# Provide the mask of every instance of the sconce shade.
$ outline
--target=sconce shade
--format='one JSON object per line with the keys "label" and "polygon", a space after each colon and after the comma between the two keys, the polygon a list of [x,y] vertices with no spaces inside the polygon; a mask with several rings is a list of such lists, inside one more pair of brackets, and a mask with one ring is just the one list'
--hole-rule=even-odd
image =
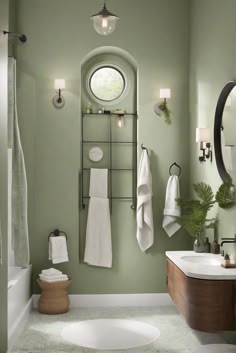
{"label": "sconce shade", "polygon": [[209,142],[210,140],[210,132],[209,128],[196,128],[196,142]]}
{"label": "sconce shade", "polygon": [[55,79],[54,86],[55,89],[65,89],[65,80],[63,79]]}
{"label": "sconce shade", "polygon": [[111,13],[106,7],[105,2],[104,5],[101,11],[96,14],[91,16],[90,18],[93,22],[94,30],[95,28],[96,32],[102,35],[106,35],[105,36],[110,34],[115,30],[117,19],[118,21],[119,17]]}
{"label": "sconce shade", "polygon": [[161,88],[160,91],[160,98],[167,99],[171,98],[171,89],[167,88]]}

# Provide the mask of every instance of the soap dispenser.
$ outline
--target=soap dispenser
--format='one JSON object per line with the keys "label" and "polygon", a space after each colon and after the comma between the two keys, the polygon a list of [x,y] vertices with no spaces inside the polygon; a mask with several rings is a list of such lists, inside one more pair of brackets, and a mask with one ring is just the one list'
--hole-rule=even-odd
{"label": "soap dispenser", "polygon": [[204,242],[205,250],[207,253],[210,253],[210,244],[209,239],[210,238],[206,237]]}
{"label": "soap dispenser", "polygon": [[212,244],[211,247],[211,253],[215,254],[219,254],[220,252],[220,246],[217,241],[216,239],[215,239]]}

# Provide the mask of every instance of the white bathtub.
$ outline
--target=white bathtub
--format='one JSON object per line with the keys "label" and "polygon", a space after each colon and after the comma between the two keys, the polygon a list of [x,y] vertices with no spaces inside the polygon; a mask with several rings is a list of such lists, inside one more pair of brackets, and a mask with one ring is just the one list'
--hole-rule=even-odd
{"label": "white bathtub", "polygon": [[13,343],[13,339],[17,334],[18,328],[23,326],[22,324],[31,310],[32,306],[31,289],[31,281],[32,265],[27,268],[21,268],[17,267],[9,266],[8,271],[8,337],[9,347]]}

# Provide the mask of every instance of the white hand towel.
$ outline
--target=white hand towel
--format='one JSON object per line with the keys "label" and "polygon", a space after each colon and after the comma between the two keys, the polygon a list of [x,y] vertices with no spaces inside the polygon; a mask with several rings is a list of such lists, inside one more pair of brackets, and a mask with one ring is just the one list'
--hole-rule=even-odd
{"label": "white hand towel", "polygon": [[112,265],[112,255],[111,232],[109,203],[109,199],[91,197],[89,202],[88,215],[86,233],[86,243],[85,248],[84,261],[90,265],[106,267],[110,268]]}
{"label": "white hand towel", "polygon": [[52,263],[55,264],[69,261],[68,256],[66,238],[63,236],[58,236],[56,237],[50,237],[49,240],[49,260],[52,260]]}
{"label": "white hand towel", "polygon": [[174,175],[169,177],[166,190],[165,206],[163,214],[164,214],[163,224],[162,225],[169,237],[170,237],[182,227],[176,222],[176,217],[181,215],[180,205],[179,207],[177,203],[176,199],[180,197],[179,184],[179,180],[178,176]]}
{"label": "white hand towel", "polygon": [[68,280],[68,276],[66,275],[52,276],[48,276],[42,275],[40,272],[39,277],[42,281],[49,282],[54,282],[59,280],[60,281],[66,281]]}
{"label": "white hand towel", "polygon": [[225,146],[224,148],[223,155],[223,159],[225,167],[228,172],[232,172],[233,168],[232,159],[232,147],[230,146]]}
{"label": "white hand towel", "polygon": [[152,206],[152,178],[150,166],[150,162],[147,151],[143,149],[140,159],[138,171],[137,192],[137,231],[136,236],[140,247],[142,251],[144,251],[151,247],[154,241],[153,213]]}
{"label": "white hand towel", "polygon": [[54,268],[48,268],[50,269],[43,270],[42,269],[41,274],[48,276],[61,275],[62,273],[62,271],[60,271]]}
{"label": "white hand towel", "polygon": [[108,191],[107,193],[108,187],[108,169],[97,169],[91,168],[90,175],[90,181],[89,196],[92,197],[103,198],[107,198]]}

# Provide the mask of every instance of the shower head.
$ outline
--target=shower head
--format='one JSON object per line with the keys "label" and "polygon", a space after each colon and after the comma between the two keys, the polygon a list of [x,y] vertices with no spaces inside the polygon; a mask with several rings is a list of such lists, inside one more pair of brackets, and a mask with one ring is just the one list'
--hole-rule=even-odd
{"label": "shower head", "polygon": [[27,41],[27,38],[25,34],[19,34],[15,32],[13,32],[5,31],[4,29],[3,34],[5,35],[7,34],[18,37],[21,42],[24,43]]}

